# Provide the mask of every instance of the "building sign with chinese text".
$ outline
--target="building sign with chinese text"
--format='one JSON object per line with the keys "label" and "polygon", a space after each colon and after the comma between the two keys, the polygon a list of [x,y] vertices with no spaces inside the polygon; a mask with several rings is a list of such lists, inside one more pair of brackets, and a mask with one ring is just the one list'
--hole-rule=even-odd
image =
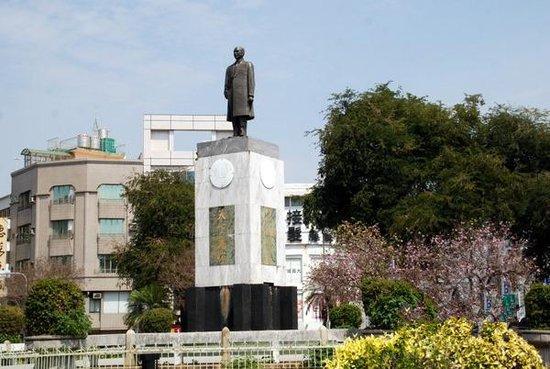
{"label": "building sign with chinese text", "polygon": [[261,259],[263,265],[268,265],[275,266],[277,262],[277,252],[276,239],[277,235],[276,228],[276,209],[262,206],[261,209]]}
{"label": "building sign with chinese text", "polygon": [[4,269],[7,262],[7,243],[8,223],[8,219],[6,218],[0,218],[0,269]]}
{"label": "building sign with chinese text", "polygon": [[209,209],[209,257],[211,266],[220,265],[231,265],[235,264],[235,215],[234,206],[223,206],[219,207],[213,207]]}

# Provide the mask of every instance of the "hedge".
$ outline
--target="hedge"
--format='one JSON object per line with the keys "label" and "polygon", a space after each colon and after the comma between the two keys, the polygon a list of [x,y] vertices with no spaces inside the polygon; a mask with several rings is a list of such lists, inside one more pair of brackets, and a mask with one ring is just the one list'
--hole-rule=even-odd
{"label": "hedge", "polygon": [[361,308],[356,305],[349,303],[344,303],[330,309],[329,314],[332,329],[333,328],[359,328],[361,324],[362,320],[361,313]]}
{"label": "hedge", "polygon": [[376,278],[363,278],[361,287],[363,304],[366,314],[369,318],[372,325],[378,328],[385,329],[394,329],[409,321],[418,319],[430,321],[436,317],[436,308],[434,303],[426,296],[408,282],[400,280],[395,280]]}
{"label": "hedge", "polygon": [[139,331],[145,333],[155,333],[170,332],[172,324],[174,321],[174,316],[171,309],[165,308],[153,308],[145,312],[139,322]]}
{"label": "hedge", "polygon": [[543,369],[543,362],[536,349],[530,345],[515,332],[507,328],[506,323],[485,323],[482,327],[478,336],[472,334],[473,324],[463,319],[452,318],[442,324],[428,323],[419,325],[415,327],[407,326],[400,329],[393,334],[384,336],[369,336],[348,341],[336,349],[334,357],[327,361],[326,369],[387,368],[405,368],[410,369],[439,368],[443,369],[452,368],[458,369],[462,368]]}
{"label": "hedge", "polygon": [[25,319],[24,314],[22,309],[16,306],[0,305],[0,344],[7,340],[13,343],[22,341],[22,334],[24,330],[25,324]]}
{"label": "hedge", "polygon": [[532,285],[525,298],[526,315],[529,327],[533,328],[546,329],[550,329],[550,286],[538,283]]}

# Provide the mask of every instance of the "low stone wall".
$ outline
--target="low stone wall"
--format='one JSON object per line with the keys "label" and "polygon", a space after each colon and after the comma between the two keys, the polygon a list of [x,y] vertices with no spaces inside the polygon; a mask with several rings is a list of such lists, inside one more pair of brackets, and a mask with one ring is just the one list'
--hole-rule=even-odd
{"label": "low stone wall", "polygon": [[527,341],[532,345],[537,348],[546,366],[550,366],[550,330],[519,330],[518,333]]}
{"label": "low stone wall", "polygon": [[73,337],[67,336],[43,335],[41,336],[29,336],[25,337],[25,343],[26,349],[30,350],[39,348],[44,349],[48,349],[64,347],[69,347],[73,349],[78,348],[76,349],[86,348],[86,339],[78,339]]}
{"label": "low stone wall", "polygon": [[[198,344],[219,345],[221,340],[221,332],[196,332],[174,333],[134,333],[130,331],[125,334],[108,334],[90,335],[83,339],[79,339],[63,336],[31,336],[25,337],[25,345],[27,349],[45,348],[44,349],[67,347],[80,349],[98,347],[127,347],[129,336],[132,341],[132,346],[136,347],[157,346],[173,346]],[[260,331],[242,331],[230,332],[230,338],[231,344],[245,343],[250,344],[279,344],[296,342],[301,344],[308,343],[341,343],[348,337],[357,333],[342,329],[329,329],[322,328],[318,330],[282,330]]]}

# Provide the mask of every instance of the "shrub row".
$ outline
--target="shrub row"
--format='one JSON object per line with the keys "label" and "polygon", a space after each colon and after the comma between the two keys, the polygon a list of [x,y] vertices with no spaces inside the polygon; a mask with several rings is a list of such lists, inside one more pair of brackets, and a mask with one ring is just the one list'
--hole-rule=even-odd
{"label": "shrub row", "polygon": [[22,335],[24,330],[25,324],[25,319],[23,311],[18,307],[14,306],[0,305],[0,344],[7,340],[13,343],[22,341]]}
{"label": "shrub row", "polygon": [[348,341],[343,345],[337,348],[333,358],[327,361],[326,369],[338,369],[367,368],[371,369],[394,368],[420,369],[427,368],[503,368],[543,369],[542,359],[535,348],[531,346],[516,333],[506,327],[506,323],[485,323],[477,336],[472,335],[473,325],[465,320],[452,318],[442,324],[427,323],[415,327],[407,326],[399,329],[394,334],[383,336],[371,336]]}

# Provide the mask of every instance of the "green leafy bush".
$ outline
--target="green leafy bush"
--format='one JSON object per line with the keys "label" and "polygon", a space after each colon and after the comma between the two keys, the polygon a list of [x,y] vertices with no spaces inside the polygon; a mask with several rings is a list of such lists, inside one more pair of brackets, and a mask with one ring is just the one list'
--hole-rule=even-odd
{"label": "green leafy bush", "polygon": [[317,348],[311,348],[308,350],[308,354],[307,358],[304,363],[304,367],[309,369],[320,368],[325,368],[326,362],[334,357],[334,347],[319,347]]}
{"label": "green leafy bush", "polygon": [[4,305],[0,305],[0,344],[7,340],[13,343],[22,341],[22,334],[24,329],[25,323],[25,319],[23,311],[19,307],[13,306]]}
{"label": "green leafy bush", "polygon": [[329,315],[331,323],[331,328],[359,328],[361,324],[362,319],[361,314],[361,309],[356,305],[349,303],[344,303],[330,309]]}
{"label": "green leafy bush", "polygon": [[237,357],[231,360],[230,362],[223,366],[223,368],[228,369],[258,369],[262,367],[262,363],[266,363],[270,361],[269,358],[263,357],[264,358],[259,358],[251,356],[240,356],[242,357]]}
{"label": "green leafy bush", "polygon": [[382,329],[394,329],[409,321],[418,320],[430,320],[435,318],[436,314],[436,308],[433,302],[411,284],[405,281],[376,278],[364,278],[361,285],[363,305],[366,314],[370,319],[372,325]]}
{"label": "green leafy bush", "polygon": [[550,328],[550,286],[539,283],[532,285],[525,297],[526,315],[530,327],[535,328]]}
{"label": "green leafy bush", "polygon": [[68,280],[56,278],[45,278],[34,283],[30,290],[26,303],[25,312],[27,323],[27,330],[29,335],[65,335],[77,337],[85,337],[91,329],[91,323],[85,311],[83,294],[76,283]]}
{"label": "green leafy bush", "polygon": [[171,309],[165,308],[153,308],[145,312],[139,322],[139,331],[145,333],[169,332],[174,321],[174,317]]}
{"label": "green leafy bush", "polygon": [[530,345],[515,332],[507,328],[506,323],[485,323],[477,336],[472,335],[473,324],[463,319],[452,318],[442,324],[424,324],[414,327],[408,326],[400,329],[393,334],[384,336],[370,336],[347,341],[344,345],[337,347],[333,359],[327,361],[326,369],[377,368],[397,368],[418,369],[431,368],[435,369],[462,368],[543,369],[543,362],[536,349]]}

